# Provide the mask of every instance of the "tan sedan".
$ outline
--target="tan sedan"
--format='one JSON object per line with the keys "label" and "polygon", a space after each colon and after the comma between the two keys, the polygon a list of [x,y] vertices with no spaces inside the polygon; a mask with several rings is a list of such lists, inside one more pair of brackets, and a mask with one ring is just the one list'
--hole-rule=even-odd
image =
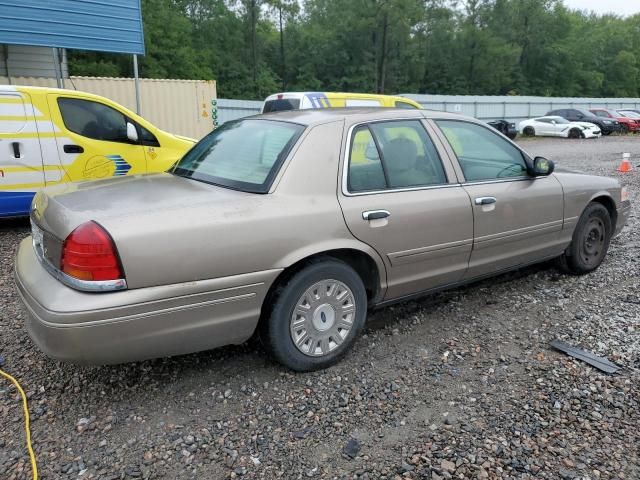
{"label": "tan sedan", "polygon": [[16,260],[16,283],[29,313],[26,327],[37,345],[52,358],[82,363],[117,363],[187,353],[245,341],[257,331],[274,358],[295,370],[305,371],[330,366],[349,350],[364,326],[368,309],[557,257],[560,267],[577,275],[595,270],[605,257],[611,238],[622,230],[630,211],[630,202],[616,180],[573,173],[554,173],[554,163],[541,157],[533,159],[496,130],[472,119],[439,112],[400,110],[337,109],[296,111],[258,116],[227,123],[200,141],[170,172],[63,186],[44,190],[35,197],[31,212],[33,235],[21,243]]}

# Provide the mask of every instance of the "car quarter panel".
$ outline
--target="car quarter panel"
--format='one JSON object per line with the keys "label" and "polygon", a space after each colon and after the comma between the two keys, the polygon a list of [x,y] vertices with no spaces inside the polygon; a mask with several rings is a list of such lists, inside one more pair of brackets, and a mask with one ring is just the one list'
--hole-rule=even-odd
{"label": "car quarter panel", "polygon": [[28,237],[20,245],[16,260],[16,283],[27,310],[27,327],[32,337],[43,351],[54,358],[79,362],[106,364],[192,352],[245,341],[255,329],[263,302],[269,287],[281,270],[276,269],[222,278],[115,292],[107,294],[80,292],[67,287],[50,276],[34,255]]}
{"label": "car quarter panel", "polygon": [[616,179],[568,172],[556,172],[554,175],[562,185],[564,193],[564,206],[565,214],[563,232],[564,239],[570,241],[573,232],[582,213],[588,204],[595,199],[609,198],[615,207],[617,219],[612,219],[615,230],[619,232],[626,222],[630,210],[621,204],[621,187]]}

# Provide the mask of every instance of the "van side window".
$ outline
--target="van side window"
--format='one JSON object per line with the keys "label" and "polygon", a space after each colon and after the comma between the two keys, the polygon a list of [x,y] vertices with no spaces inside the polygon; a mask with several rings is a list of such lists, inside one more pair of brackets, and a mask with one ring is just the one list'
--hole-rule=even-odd
{"label": "van side window", "polygon": [[106,105],[93,101],[75,98],[59,97],[57,101],[65,126],[71,131],[88,138],[99,140],[126,143],[131,143],[127,137],[126,128],[127,118],[120,112]]}
{"label": "van side window", "polygon": [[142,126],[134,122],[131,122],[136,125],[140,133],[139,140],[140,144],[146,146],[159,147],[161,146],[155,135],[148,130]]}

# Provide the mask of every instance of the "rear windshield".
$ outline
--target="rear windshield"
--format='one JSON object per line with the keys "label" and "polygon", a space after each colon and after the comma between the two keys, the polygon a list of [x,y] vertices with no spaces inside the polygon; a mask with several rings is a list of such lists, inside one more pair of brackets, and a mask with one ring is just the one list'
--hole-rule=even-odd
{"label": "rear windshield", "polygon": [[300,106],[300,99],[290,98],[288,99],[283,99],[269,100],[265,102],[263,109],[263,113],[267,113],[281,111],[297,110]]}
{"label": "rear windshield", "polygon": [[173,174],[221,186],[254,193],[266,193],[286,156],[304,129],[301,125],[286,122],[256,119],[227,122],[205,137],[182,158],[171,171]]}

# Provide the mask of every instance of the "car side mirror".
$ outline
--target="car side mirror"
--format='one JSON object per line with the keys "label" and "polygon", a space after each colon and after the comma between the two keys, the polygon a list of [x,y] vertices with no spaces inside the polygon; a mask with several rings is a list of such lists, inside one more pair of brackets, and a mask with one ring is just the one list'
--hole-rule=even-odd
{"label": "car side mirror", "polygon": [[555,168],[554,162],[543,157],[538,156],[534,158],[533,165],[533,172],[534,176],[547,176],[554,172]]}
{"label": "car side mirror", "polygon": [[550,122],[554,125],[558,124],[557,123],[555,120],[553,120]]}
{"label": "car side mirror", "polygon": [[137,143],[139,139],[138,136],[137,130],[133,124],[129,122],[127,122],[126,127],[126,135],[128,139],[132,142],[133,142]]}

